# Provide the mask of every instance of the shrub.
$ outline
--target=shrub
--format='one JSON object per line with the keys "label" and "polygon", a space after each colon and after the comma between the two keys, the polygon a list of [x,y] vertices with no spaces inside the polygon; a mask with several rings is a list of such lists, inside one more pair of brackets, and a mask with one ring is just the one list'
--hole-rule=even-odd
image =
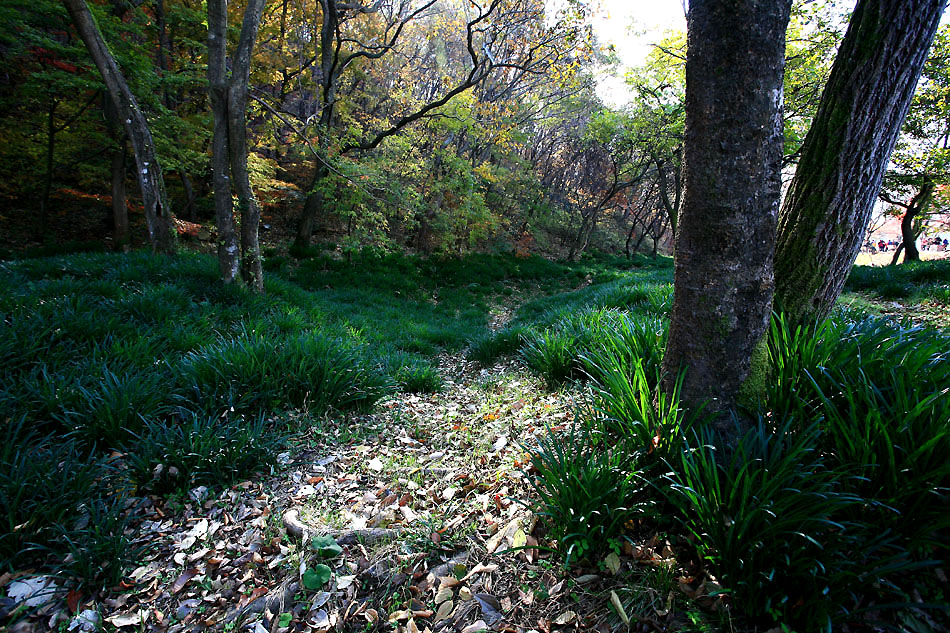
{"label": "shrub", "polygon": [[82,453],[75,441],[67,437],[42,435],[27,426],[24,418],[14,422],[7,422],[4,429],[4,441],[0,449],[0,559],[5,567],[12,568],[22,559],[30,556],[29,548],[54,547],[57,542],[58,532],[53,526],[68,524],[82,504],[94,498],[97,488],[105,485],[109,471],[108,463],[102,459]]}
{"label": "shrub", "polygon": [[163,423],[149,422],[127,456],[130,475],[139,487],[159,492],[186,488],[195,483],[227,484],[267,468],[276,452],[285,444],[286,434],[267,422],[263,416],[250,419],[239,417],[218,418],[206,414],[181,410],[178,419]]}
{"label": "shrub", "polygon": [[539,498],[538,515],[545,518],[561,552],[568,562],[596,554],[606,548],[609,541],[620,537],[628,520],[649,508],[630,458],[624,446],[607,447],[603,438],[588,428],[575,424],[566,435],[549,429],[539,440],[536,448],[530,449],[532,472],[528,477]]}

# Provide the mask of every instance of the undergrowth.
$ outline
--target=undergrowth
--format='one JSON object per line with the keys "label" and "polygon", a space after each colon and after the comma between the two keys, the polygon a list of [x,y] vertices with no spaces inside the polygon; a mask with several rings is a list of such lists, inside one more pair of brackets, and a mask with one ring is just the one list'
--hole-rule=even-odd
{"label": "undergrowth", "polygon": [[489,307],[516,294],[553,293],[575,288],[593,277],[607,281],[623,278],[632,263],[610,258],[567,265],[534,258],[482,254],[459,259],[432,259],[364,253],[344,262],[322,256],[270,262],[263,295],[219,282],[215,259],[190,253],[165,258],[142,252],[123,254],[83,252],[71,255],[0,262],[0,420],[6,440],[0,454],[0,572],[25,568],[54,569],[84,578],[86,583],[114,585],[139,553],[128,528],[137,495],[181,493],[198,484],[225,485],[270,469],[274,456],[304,424],[322,424],[325,414],[363,413],[392,392],[438,392],[443,386],[436,356],[486,334]]}
{"label": "undergrowth", "polygon": [[[592,405],[568,434],[548,432],[533,455],[533,479],[540,493],[538,512],[547,518],[561,550],[599,560],[609,542],[636,536],[633,526],[680,534],[682,553],[694,558],[719,590],[718,604],[744,619],[748,626],[801,631],[831,631],[846,626],[887,626],[916,617],[912,610],[925,609],[931,621],[947,623],[942,590],[931,581],[933,565],[946,565],[950,499],[950,339],[937,331],[869,317],[854,321],[844,316],[809,327],[792,328],[780,317],[774,317],[768,339],[772,371],[767,391],[757,410],[743,413],[759,420],[732,444],[713,433],[701,410],[686,418],[676,394],[657,389],[665,332],[662,322],[635,312],[593,311],[586,318],[564,321],[542,332],[523,354],[532,367],[558,378],[582,376],[591,383]],[[623,522],[586,521],[590,504],[611,508]],[[542,348],[559,363],[540,364]],[[563,351],[587,349],[576,356]]]}

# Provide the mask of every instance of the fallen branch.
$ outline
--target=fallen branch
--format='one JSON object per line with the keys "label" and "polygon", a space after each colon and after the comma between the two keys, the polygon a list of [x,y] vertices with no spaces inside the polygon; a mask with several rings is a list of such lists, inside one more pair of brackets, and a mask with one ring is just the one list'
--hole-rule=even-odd
{"label": "fallen branch", "polygon": [[[328,535],[333,537],[339,545],[351,545],[359,543],[371,545],[381,541],[395,539],[405,531],[401,528],[384,529],[380,528],[362,529],[339,531],[328,531]],[[319,531],[303,523],[299,517],[299,510],[291,509],[283,513],[282,521],[288,535],[300,539],[305,539],[315,534]]]}

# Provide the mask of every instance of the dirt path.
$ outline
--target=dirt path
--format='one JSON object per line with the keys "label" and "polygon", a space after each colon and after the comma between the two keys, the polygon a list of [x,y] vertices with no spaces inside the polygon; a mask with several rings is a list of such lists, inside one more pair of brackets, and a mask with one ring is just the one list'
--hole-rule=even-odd
{"label": "dirt path", "polygon": [[[439,360],[446,383],[442,394],[404,395],[382,403],[373,414],[330,423],[329,431],[304,438],[295,449],[279,456],[274,476],[243,482],[209,499],[201,488],[182,500],[144,499],[139,510],[143,538],[158,544],[149,561],[133,571],[120,592],[103,599],[77,593],[44,609],[43,617],[22,623],[18,630],[47,630],[86,610],[97,610],[110,628],[141,631],[234,630],[275,633],[287,631],[448,631],[470,633],[485,629],[516,631],[593,628],[607,607],[595,573],[568,580],[548,550],[531,548],[543,539],[543,528],[529,509],[531,492],[522,470],[533,434],[570,422],[576,394],[550,394],[512,362],[486,369],[447,355]],[[312,536],[332,535],[341,546],[339,553],[323,539],[324,556],[313,547]]]}

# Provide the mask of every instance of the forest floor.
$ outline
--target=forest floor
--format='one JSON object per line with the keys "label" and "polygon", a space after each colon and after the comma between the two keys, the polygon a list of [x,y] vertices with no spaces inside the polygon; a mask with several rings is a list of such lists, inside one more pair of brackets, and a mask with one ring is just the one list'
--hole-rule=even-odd
{"label": "forest floor", "polygon": [[[136,544],[151,546],[115,586],[100,590],[65,581],[55,570],[15,567],[0,576],[0,618],[8,618],[10,633],[50,631],[247,631],[265,633],[342,631],[550,633],[564,631],[732,630],[728,605],[711,578],[702,576],[683,542],[636,522],[598,554],[567,564],[546,529],[531,482],[531,454],[548,431],[566,431],[589,407],[588,386],[571,381],[555,391],[520,361],[504,356],[486,366],[467,359],[486,328],[497,334],[526,323],[546,333],[573,314],[622,307],[648,320],[666,312],[672,300],[669,261],[589,262],[569,267],[540,260],[479,256],[441,261],[367,258],[354,266],[328,258],[299,261],[273,256],[269,295],[209,294],[203,278],[214,279],[213,262],[193,257],[170,261],[132,254],[25,261],[10,268],[8,295],[25,294],[9,304],[26,342],[44,306],[59,342],[87,342],[122,325],[134,357],[156,348],[160,333],[177,346],[146,365],[157,372],[223,339],[257,328],[275,339],[308,330],[342,332],[366,344],[369,354],[385,355],[388,343],[425,355],[442,380],[436,393],[398,392],[379,401],[370,413],[316,417],[293,411],[281,413],[301,421],[290,444],[270,460],[264,476],[186,486],[164,496],[135,491],[123,508]],[[855,269],[844,310],[887,313],[889,305],[919,323],[923,313],[946,314],[950,279],[944,265]],[[73,370],[89,375],[96,366],[72,366],[100,348],[66,347],[61,359],[39,358],[69,386]],[[12,586],[39,583],[56,597],[10,612]],[[108,457],[127,464],[135,443]],[[159,384],[170,393],[169,375],[157,373]],[[90,299],[70,312],[75,297]],[[109,355],[122,352],[109,337]],[[211,322],[208,331],[188,330]]]}
{"label": "forest floor", "polygon": [[[192,489],[187,497],[144,498],[138,511],[140,539],[155,545],[150,555],[128,577],[120,592],[95,599],[73,592],[10,629],[17,632],[51,630],[70,621],[68,613],[98,612],[111,629],[156,631],[231,630],[278,633],[285,631],[359,631],[384,630],[440,632],[609,630],[621,622],[610,606],[611,591],[631,609],[634,630],[665,630],[674,599],[697,594],[686,576],[678,579],[670,546],[657,536],[635,547],[629,543],[594,568],[574,567],[568,572],[554,552],[537,545],[544,542],[543,526],[532,511],[533,495],[525,471],[535,433],[568,426],[584,395],[575,389],[552,394],[517,364],[505,360],[489,368],[445,354],[438,361],[446,386],[441,394],[403,395],[382,402],[374,413],[329,422],[327,431],[300,438],[293,449],[279,455],[271,476],[239,483],[209,497],[205,488]],[[322,535],[330,535],[343,547],[327,551]],[[630,575],[654,580],[632,587]]]}

